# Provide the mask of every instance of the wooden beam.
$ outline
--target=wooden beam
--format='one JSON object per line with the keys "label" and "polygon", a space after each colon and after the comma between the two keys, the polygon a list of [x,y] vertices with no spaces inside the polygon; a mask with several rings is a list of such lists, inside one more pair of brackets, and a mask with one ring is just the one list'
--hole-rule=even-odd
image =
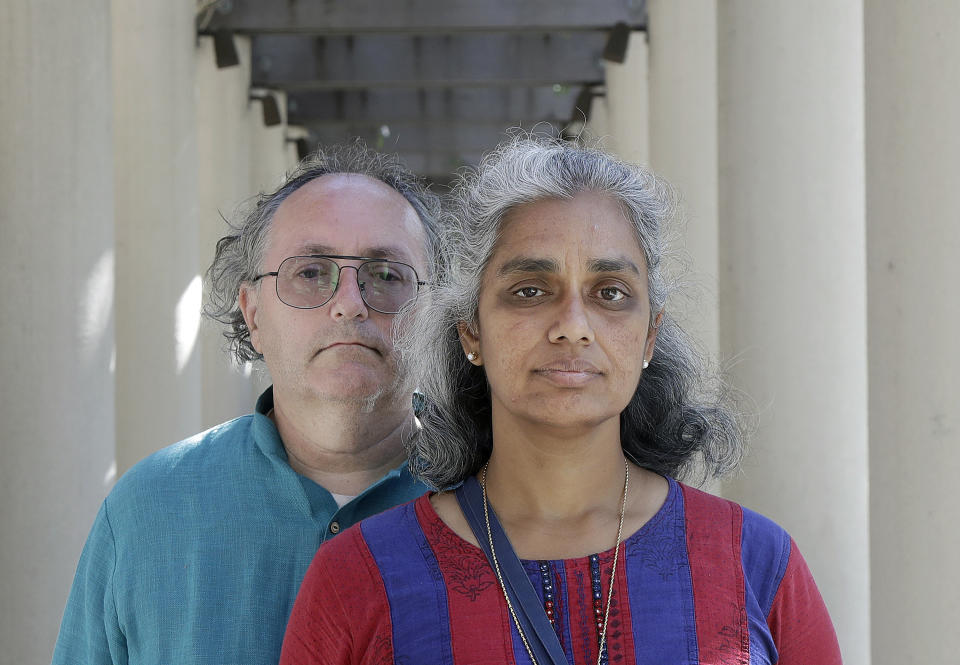
{"label": "wooden beam", "polygon": [[388,89],[304,92],[290,93],[287,98],[288,116],[290,124],[321,124],[352,123],[378,125],[415,121],[430,122],[454,120],[462,122],[494,122],[506,127],[540,121],[561,122],[569,118],[580,87],[555,85],[551,86],[511,87],[473,87],[438,89]]}
{"label": "wooden beam", "polygon": [[[452,121],[436,123],[394,123],[384,132],[383,127],[343,123],[307,125],[309,145],[346,143],[361,137],[369,146],[381,151],[398,153],[410,168],[421,175],[440,181],[447,179],[459,167],[476,164],[482,156],[511,135],[511,128],[494,123],[459,122]],[[523,126],[523,130],[555,136],[559,135],[564,126],[540,124],[536,126]]]}
{"label": "wooden beam", "polygon": [[625,22],[633,29],[646,29],[646,0],[402,0],[222,0],[210,19],[203,27],[206,32],[219,29],[242,33],[354,34],[366,32],[445,33],[471,31],[545,31],[599,29],[610,28],[618,22]]}
{"label": "wooden beam", "polygon": [[252,45],[252,85],[290,91],[380,88],[421,88],[461,86],[534,86],[603,81],[604,74],[601,57],[607,37],[603,30],[571,33],[472,33],[454,36],[442,35],[415,36],[390,34],[367,34],[355,36],[309,37],[289,35],[261,35],[254,37]]}

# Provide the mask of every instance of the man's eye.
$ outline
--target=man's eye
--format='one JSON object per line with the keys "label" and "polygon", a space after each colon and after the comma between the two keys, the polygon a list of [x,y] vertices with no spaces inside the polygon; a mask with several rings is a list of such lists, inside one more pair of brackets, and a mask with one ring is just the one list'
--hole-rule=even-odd
{"label": "man's eye", "polygon": [[514,295],[519,297],[525,299],[536,297],[545,294],[545,291],[536,287],[530,286],[526,286],[514,291]]}
{"label": "man's eye", "polygon": [[628,297],[628,295],[618,287],[610,286],[599,288],[599,295],[602,300],[613,302],[620,301]]}
{"label": "man's eye", "polygon": [[379,269],[372,274],[379,281],[385,282],[398,281],[403,281],[403,276],[398,272],[391,269]]}
{"label": "man's eye", "polygon": [[326,280],[329,279],[329,270],[317,265],[305,265],[295,272],[295,276],[297,280],[310,281]]}

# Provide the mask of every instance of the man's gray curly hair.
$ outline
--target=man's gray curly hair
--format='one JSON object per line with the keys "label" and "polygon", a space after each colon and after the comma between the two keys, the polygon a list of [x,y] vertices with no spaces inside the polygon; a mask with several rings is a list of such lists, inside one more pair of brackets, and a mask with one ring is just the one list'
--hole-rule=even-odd
{"label": "man's gray curly hair", "polygon": [[359,141],[352,144],[322,148],[307,156],[275,191],[258,195],[249,210],[237,224],[229,224],[233,232],[218,240],[214,260],[206,273],[208,292],[203,314],[226,325],[224,333],[230,349],[240,363],[263,358],[250,343],[250,334],[238,304],[238,293],[242,284],[253,280],[262,270],[261,264],[273,218],[280,205],[296,190],[319,177],[332,174],[358,174],[380,180],[400,193],[414,208],[423,226],[427,245],[425,249],[429,270],[433,270],[432,259],[437,256],[437,226],[440,213],[440,201],[417,176],[403,166],[395,155],[377,153]]}
{"label": "man's gray curly hair", "polygon": [[[410,325],[399,345],[402,370],[424,395],[424,407],[419,416],[423,430],[408,442],[411,469],[434,488],[447,488],[478,472],[492,451],[491,400],[484,370],[466,361],[458,336],[458,324],[472,325],[476,320],[483,273],[497,245],[503,220],[511,210],[542,199],[569,199],[582,192],[599,192],[617,200],[632,225],[647,262],[651,323],[667,302],[669,288],[662,269],[665,227],[675,214],[675,197],[669,187],[646,169],[622,162],[600,151],[550,138],[521,136],[505,143],[484,158],[479,167],[464,174],[453,189],[453,204],[440,238],[447,275],[416,312],[409,313]],[[663,312],[654,355],[621,417],[621,442],[625,455],[636,464],[668,476],[685,477],[695,468],[705,475],[718,476],[737,466],[743,451],[743,431],[724,385],[670,315]]]}

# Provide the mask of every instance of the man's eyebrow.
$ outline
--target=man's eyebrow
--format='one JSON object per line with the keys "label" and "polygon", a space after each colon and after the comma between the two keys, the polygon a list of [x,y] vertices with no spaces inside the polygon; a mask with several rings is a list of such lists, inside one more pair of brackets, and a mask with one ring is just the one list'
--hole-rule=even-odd
{"label": "man's eyebrow", "polygon": [[399,247],[391,246],[380,246],[363,249],[362,256],[374,258],[392,259],[404,259],[408,256],[407,252]]}
{"label": "man's eyebrow", "polygon": [[518,273],[556,273],[560,272],[559,265],[556,260],[547,258],[537,258],[520,256],[512,259],[506,262],[498,268],[497,272],[498,276],[505,276]]}
{"label": "man's eyebrow", "polygon": [[[389,259],[393,258],[402,260],[407,257],[407,253],[399,247],[387,246],[379,246],[377,247],[365,248],[358,256],[381,259]],[[308,244],[300,247],[298,251],[305,255],[344,255],[343,253],[332,247],[326,245],[312,244]]]}
{"label": "man's eyebrow", "polygon": [[618,258],[602,258],[592,259],[589,264],[589,271],[598,273],[609,272],[624,272],[628,271],[632,272],[638,276],[642,276],[640,270],[636,264],[623,256]]}
{"label": "man's eyebrow", "polygon": [[303,255],[326,254],[333,254],[336,252],[330,247],[325,245],[309,244],[300,246],[297,250],[297,252]]}

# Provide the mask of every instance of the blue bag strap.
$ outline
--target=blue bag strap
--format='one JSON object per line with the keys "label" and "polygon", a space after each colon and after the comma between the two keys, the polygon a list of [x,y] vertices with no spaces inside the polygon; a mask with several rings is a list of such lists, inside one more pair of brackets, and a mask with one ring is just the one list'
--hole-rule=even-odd
{"label": "blue bag strap", "polygon": [[[543,665],[568,665],[568,661],[557,636],[533,587],[523,567],[491,507],[488,512],[491,533],[504,586],[509,594],[517,619],[538,664]],[[476,479],[471,476],[455,491],[461,509],[493,569],[494,565],[490,550],[484,514],[482,489]]]}

